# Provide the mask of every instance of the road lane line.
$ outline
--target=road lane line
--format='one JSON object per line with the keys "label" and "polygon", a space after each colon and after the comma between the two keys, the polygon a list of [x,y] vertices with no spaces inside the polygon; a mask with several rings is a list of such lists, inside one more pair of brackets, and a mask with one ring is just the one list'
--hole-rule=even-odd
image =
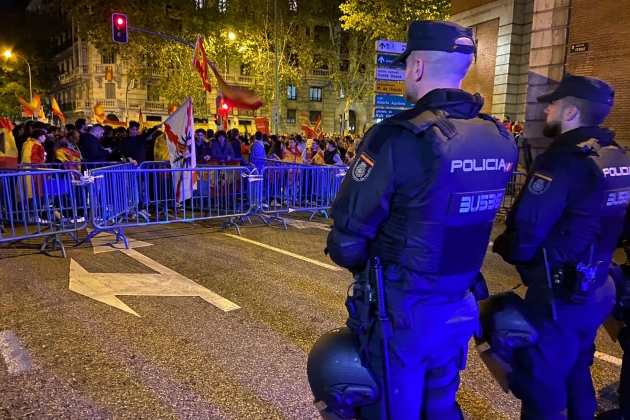
{"label": "road lane line", "polygon": [[281,249],[277,248],[258,242],[240,236],[229,234],[223,234],[229,237],[233,238],[256,245],[270,250],[302,260],[319,266],[334,271],[344,271],[345,269],[318,261]]}
{"label": "road lane line", "polygon": [[602,353],[598,351],[595,352],[595,357],[597,358],[616,365],[621,367],[622,363],[622,359]]}
{"label": "road lane line", "polygon": [[0,332],[0,353],[7,367],[9,375],[14,376],[27,373],[32,370],[31,360],[27,349],[22,345],[12,330],[8,330]]}

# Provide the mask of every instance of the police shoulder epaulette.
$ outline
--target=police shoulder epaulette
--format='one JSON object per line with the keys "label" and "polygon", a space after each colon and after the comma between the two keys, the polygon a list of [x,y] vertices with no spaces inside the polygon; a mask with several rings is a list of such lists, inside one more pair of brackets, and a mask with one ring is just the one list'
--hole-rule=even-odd
{"label": "police shoulder epaulette", "polygon": [[480,118],[487,121],[493,122],[503,137],[508,138],[506,139],[514,140],[513,136],[502,123],[498,121],[493,117],[487,114],[479,113],[478,116]]}
{"label": "police shoulder epaulette", "polygon": [[384,125],[398,125],[407,129],[417,135],[419,135],[426,131],[433,126],[436,126],[447,138],[451,139],[458,133],[456,127],[447,119],[448,115],[447,111],[431,109],[432,110],[427,110],[408,120],[403,120],[391,119],[384,122]]}

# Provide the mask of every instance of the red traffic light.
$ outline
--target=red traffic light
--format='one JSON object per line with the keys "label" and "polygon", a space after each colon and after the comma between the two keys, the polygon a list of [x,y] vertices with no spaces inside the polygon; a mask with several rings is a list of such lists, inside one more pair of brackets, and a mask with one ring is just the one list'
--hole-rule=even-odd
{"label": "red traffic light", "polygon": [[112,16],[112,39],[114,42],[124,44],[128,42],[128,37],[127,16],[123,14],[113,13]]}
{"label": "red traffic light", "polygon": [[229,105],[225,103],[223,103],[222,106],[221,106],[223,110],[227,111],[229,109]]}

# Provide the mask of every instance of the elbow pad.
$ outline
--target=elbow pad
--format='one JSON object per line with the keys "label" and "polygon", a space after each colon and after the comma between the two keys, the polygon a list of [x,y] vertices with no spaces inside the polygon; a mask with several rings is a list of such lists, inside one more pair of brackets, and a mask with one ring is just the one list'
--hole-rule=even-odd
{"label": "elbow pad", "polygon": [[327,240],[327,251],[333,262],[342,267],[350,269],[363,265],[368,260],[367,249],[367,240],[346,234],[334,228],[329,234]]}

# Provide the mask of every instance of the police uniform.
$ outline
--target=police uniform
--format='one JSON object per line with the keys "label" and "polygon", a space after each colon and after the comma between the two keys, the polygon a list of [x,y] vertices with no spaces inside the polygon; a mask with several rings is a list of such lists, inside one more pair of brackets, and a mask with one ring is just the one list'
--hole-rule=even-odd
{"label": "police uniform", "polygon": [[[347,174],[332,209],[334,226],[328,238],[328,252],[334,262],[356,273],[362,271],[367,261],[377,256],[382,260],[386,303],[394,328],[389,347],[391,351],[391,418],[399,420],[424,418],[445,420],[460,419],[462,415],[455,399],[459,383],[459,370],[464,370],[469,340],[478,326],[478,307],[471,290],[481,268],[496,213],[501,205],[505,188],[517,162],[517,150],[511,134],[489,116],[479,115],[484,99],[457,89],[435,89],[423,96],[413,108],[374,126],[366,135],[356,151],[356,159]],[[421,21],[410,24],[407,49],[400,59],[404,60],[414,50],[430,50],[472,54],[475,47],[459,45],[454,41],[463,37],[472,40],[472,30],[450,22]],[[369,337],[369,365],[379,379],[382,375],[378,331]],[[360,408],[361,419],[383,420],[383,398],[380,402]]]}
{"label": "police uniform", "polygon": [[[623,149],[614,142],[612,131],[594,126],[584,126],[566,132],[555,138],[546,151],[537,157],[518,198],[506,221],[507,230],[494,241],[494,251],[516,267],[527,289],[524,306],[526,314],[538,330],[539,340],[535,346],[516,351],[514,371],[510,378],[510,388],[515,396],[523,401],[521,419],[551,420],[560,419],[592,419],[597,406],[590,370],[594,355],[594,340],[599,327],[612,310],[616,300],[614,283],[607,273],[620,235],[630,192],[630,160]],[[612,107],[614,92],[607,84],[598,79],[566,75],[556,89],[538,98],[540,102],[551,102],[570,96],[590,101],[596,106]]]}

